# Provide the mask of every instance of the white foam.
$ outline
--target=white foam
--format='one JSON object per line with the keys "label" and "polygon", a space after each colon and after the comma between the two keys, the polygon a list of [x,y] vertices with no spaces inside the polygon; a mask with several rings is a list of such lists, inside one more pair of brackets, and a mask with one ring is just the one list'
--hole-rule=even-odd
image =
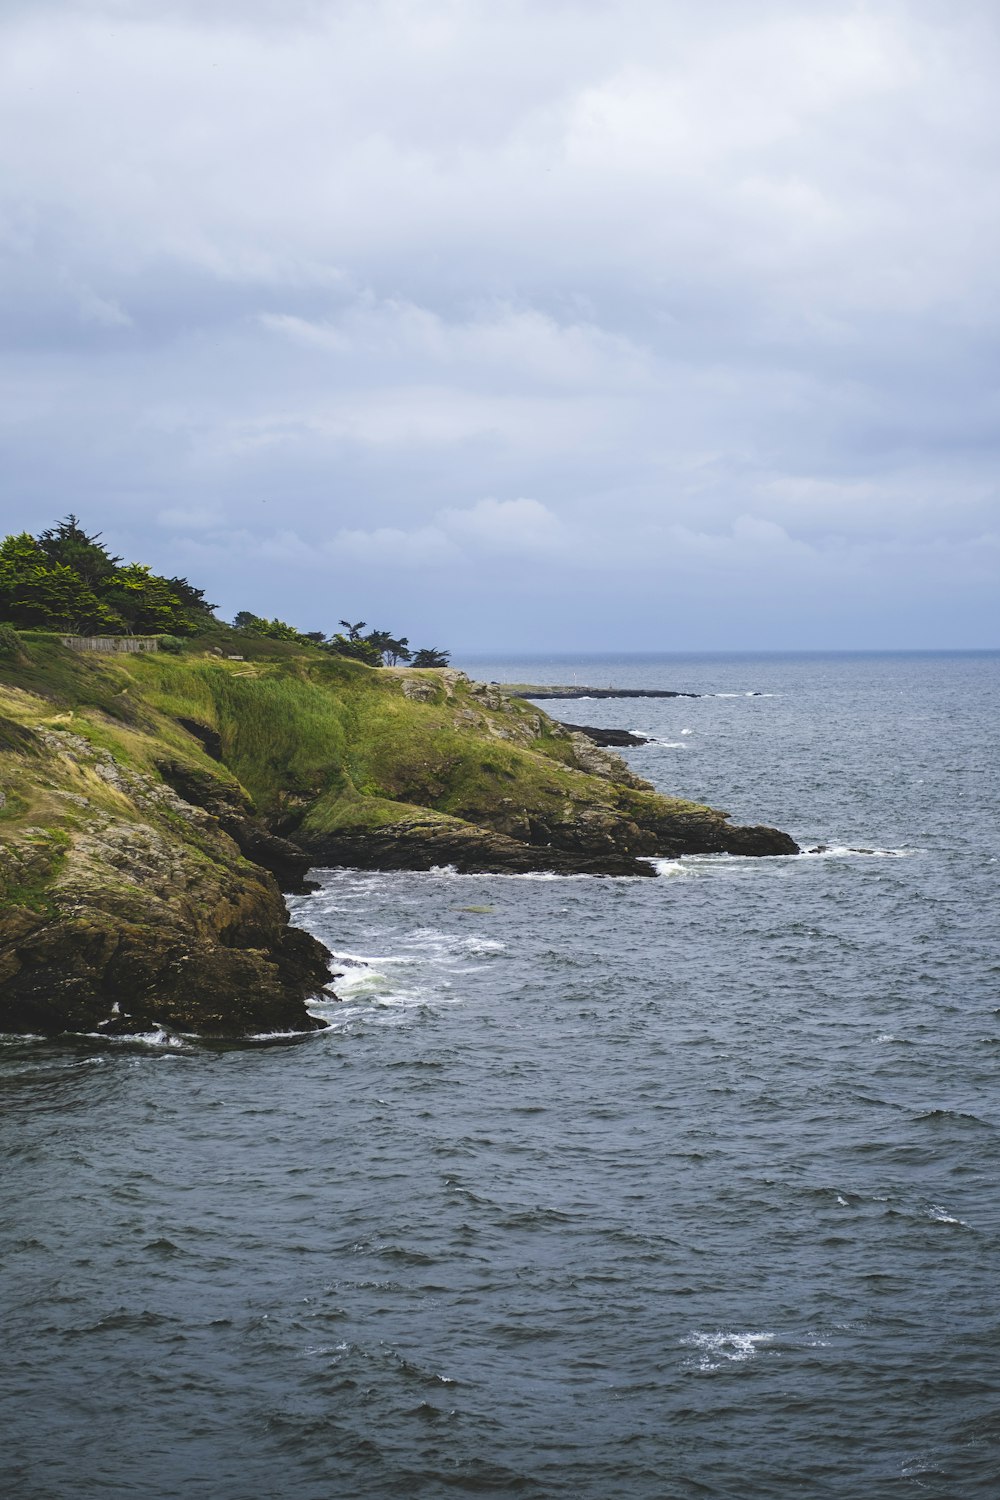
{"label": "white foam", "polygon": [[194,1038],[173,1033],[164,1028],[159,1028],[154,1031],[145,1033],[131,1033],[116,1035],[111,1035],[101,1032],[92,1032],[83,1034],[117,1045],[135,1045],[153,1048],[165,1048],[181,1049],[189,1046]]}
{"label": "white foam", "polygon": [[964,1227],[969,1227],[966,1221],[960,1218],[950,1214],[940,1206],[931,1204],[927,1210],[928,1216],[935,1222]]}
{"label": "white foam", "polygon": [[681,875],[691,877],[720,876],[724,874],[749,877],[786,865],[799,857],[794,855],[778,855],[760,859],[735,854],[720,853],[669,857],[643,856],[653,867],[656,875],[676,877]]}
{"label": "white foam", "polygon": [[681,1342],[698,1350],[697,1369],[708,1372],[716,1371],[728,1364],[741,1364],[755,1358],[761,1348],[773,1342],[775,1333],[763,1331],[727,1332],[719,1330],[710,1332],[695,1332]]}
{"label": "white foam", "polygon": [[811,849],[804,849],[800,857],[817,859],[837,859],[851,857],[897,858],[912,857],[922,852],[918,849],[906,847],[899,848],[865,847],[838,845],[833,845]]}
{"label": "white foam", "polygon": [[363,967],[358,965],[344,970],[333,982],[335,991],[341,999],[356,1000],[366,995],[375,995],[389,983],[387,976],[375,967]]}
{"label": "white foam", "polygon": [[[265,1042],[265,1041],[288,1040],[296,1037],[315,1036],[323,1034],[313,1029],[297,1029],[272,1031],[249,1034],[244,1040]],[[327,1018],[318,1014],[318,1007],[311,1001],[312,1007],[308,1013],[316,1016],[323,1021]]]}

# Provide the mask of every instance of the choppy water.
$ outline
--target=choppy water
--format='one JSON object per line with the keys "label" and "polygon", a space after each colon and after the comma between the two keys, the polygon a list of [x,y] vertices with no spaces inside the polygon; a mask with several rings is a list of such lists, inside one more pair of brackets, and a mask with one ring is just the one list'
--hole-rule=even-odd
{"label": "choppy water", "polygon": [[204,1047],[169,1038],[136,1043],[9,1041],[0,1048],[3,1148],[0,1490],[18,1500],[198,1497],[233,1500],[480,1495],[552,1497],[994,1497],[1000,1488],[1000,967],[997,914],[999,789],[995,732],[1000,656],[682,659],[624,663],[475,664],[482,675],[652,684],[738,694],[693,700],[552,705],[567,718],[648,730],[661,742],[630,753],[631,764],[667,789],[727,806],[737,818],[772,822],[832,851],[795,860],[692,859],[664,864],[662,879],[623,881],[330,872],[296,913],[337,950],[344,976],[331,1032],[279,1045]]}

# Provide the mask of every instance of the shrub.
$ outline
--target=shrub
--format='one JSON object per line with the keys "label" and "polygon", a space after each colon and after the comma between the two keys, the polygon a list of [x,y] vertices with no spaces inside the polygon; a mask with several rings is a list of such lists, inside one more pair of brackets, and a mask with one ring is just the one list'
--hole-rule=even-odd
{"label": "shrub", "polygon": [[161,635],[158,639],[159,650],[173,654],[179,654],[183,649],[184,643],[180,637],[169,635]]}
{"label": "shrub", "polygon": [[20,636],[14,628],[5,623],[0,623],[0,657],[17,659],[23,656],[24,652]]}

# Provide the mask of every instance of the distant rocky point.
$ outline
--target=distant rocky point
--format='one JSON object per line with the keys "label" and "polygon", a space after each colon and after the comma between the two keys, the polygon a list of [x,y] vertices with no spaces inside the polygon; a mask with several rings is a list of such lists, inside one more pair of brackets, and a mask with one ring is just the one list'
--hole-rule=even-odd
{"label": "distant rocky point", "polygon": [[522,684],[492,684],[510,695],[532,700],[569,699],[648,699],[697,698],[705,695],[697,693],[662,689],[630,689],[610,687],[604,688],[572,686]]}

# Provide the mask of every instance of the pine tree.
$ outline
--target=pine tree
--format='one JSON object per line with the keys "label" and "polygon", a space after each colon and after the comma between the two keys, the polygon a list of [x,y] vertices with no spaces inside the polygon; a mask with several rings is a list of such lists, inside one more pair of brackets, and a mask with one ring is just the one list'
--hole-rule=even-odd
{"label": "pine tree", "polygon": [[78,518],[71,512],[65,519],[40,534],[36,542],[50,565],[61,564],[70,568],[93,588],[98,590],[115,572],[122,559],[111,555],[99,540],[101,533],[89,535],[80,527]]}

